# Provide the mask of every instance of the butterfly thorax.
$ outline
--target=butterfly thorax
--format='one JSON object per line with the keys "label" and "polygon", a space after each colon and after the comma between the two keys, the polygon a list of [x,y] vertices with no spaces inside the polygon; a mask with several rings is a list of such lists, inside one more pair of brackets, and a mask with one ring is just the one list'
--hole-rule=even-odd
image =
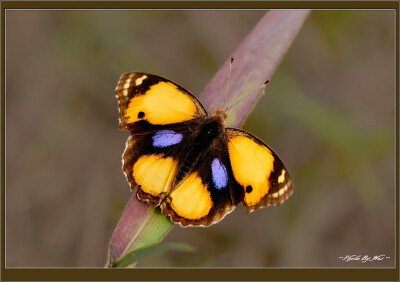
{"label": "butterfly thorax", "polygon": [[202,120],[197,129],[193,134],[192,142],[186,155],[184,160],[178,169],[175,179],[174,184],[175,187],[184,179],[186,175],[192,171],[199,159],[202,153],[206,152],[213,146],[218,146],[218,140],[220,140],[221,135],[224,134],[224,130],[223,119],[220,119],[224,116],[217,114],[213,114],[213,115]]}
{"label": "butterfly thorax", "polygon": [[224,110],[220,109],[216,109],[218,110],[215,110],[211,117],[216,120],[222,124],[224,124],[226,119],[228,119],[228,115],[227,114]]}

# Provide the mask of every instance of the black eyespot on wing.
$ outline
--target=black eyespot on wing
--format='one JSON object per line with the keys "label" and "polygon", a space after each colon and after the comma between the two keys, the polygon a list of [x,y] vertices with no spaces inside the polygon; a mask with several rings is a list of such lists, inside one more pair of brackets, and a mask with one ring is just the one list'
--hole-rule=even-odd
{"label": "black eyespot on wing", "polygon": [[246,193],[251,193],[253,189],[252,186],[250,186],[250,185],[246,187]]}

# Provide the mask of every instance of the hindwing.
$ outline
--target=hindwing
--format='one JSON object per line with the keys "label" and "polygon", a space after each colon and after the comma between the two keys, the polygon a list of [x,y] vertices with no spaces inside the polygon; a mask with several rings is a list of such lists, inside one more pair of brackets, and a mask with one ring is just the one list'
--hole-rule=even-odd
{"label": "hindwing", "polygon": [[235,205],[234,201],[231,196],[232,182],[233,177],[226,148],[225,142],[221,139],[216,139],[214,143],[206,150],[199,153],[199,157],[190,171],[182,181],[175,187],[172,190],[162,203],[162,207],[163,213],[170,215],[172,220],[179,223],[184,226],[190,225],[201,226],[207,226],[217,222],[234,209]]}

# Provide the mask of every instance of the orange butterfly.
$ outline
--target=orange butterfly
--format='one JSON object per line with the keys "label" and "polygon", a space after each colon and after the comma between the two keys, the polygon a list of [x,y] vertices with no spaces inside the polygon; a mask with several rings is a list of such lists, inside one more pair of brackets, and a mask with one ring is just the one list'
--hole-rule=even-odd
{"label": "orange butterfly", "polygon": [[228,118],[224,110],[217,110],[210,116],[196,97],[175,83],[158,76],[142,73],[128,73],[121,76],[116,91],[119,106],[120,128],[130,131],[131,135],[128,139],[123,157],[123,168],[132,190],[138,185],[137,195],[139,199],[161,207],[162,213],[170,216],[171,220],[184,226],[207,226],[219,221],[237,205],[242,203],[250,212],[264,206],[280,204],[290,196],[293,191],[291,179],[287,170],[277,155],[263,142],[249,133],[239,129],[224,127],[224,121]]}

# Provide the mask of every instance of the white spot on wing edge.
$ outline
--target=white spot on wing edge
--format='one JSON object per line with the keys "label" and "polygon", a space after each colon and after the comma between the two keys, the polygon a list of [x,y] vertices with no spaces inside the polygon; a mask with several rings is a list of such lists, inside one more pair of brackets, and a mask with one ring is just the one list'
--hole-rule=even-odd
{"label": "white spot on wing edge", "polygon": [[130,85],[131,81],[131,78],[128,78],[125,82],[123,86],[124,89],[128,89]]}
{"label": "white spot on wing edge", "polygon": [[285,179],[285,173],[286,173],[285,169],[283,169],[281,174],[278,178],[278,183],[283,183]]}
{"label": "white spot on wing edge", "polygon": [[143,75],[143,76],[136,79],[135,84],[137,86],[141,85],[143,81],[147,78],[147,75]]}

